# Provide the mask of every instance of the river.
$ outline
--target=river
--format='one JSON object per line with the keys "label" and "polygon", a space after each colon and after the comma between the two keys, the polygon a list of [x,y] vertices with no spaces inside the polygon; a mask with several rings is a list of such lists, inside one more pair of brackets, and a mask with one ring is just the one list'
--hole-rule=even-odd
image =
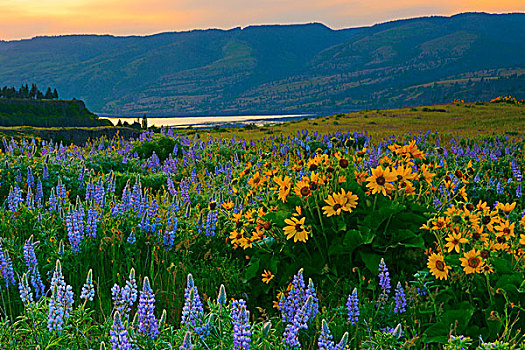
{"label": "river", "polygon": [[[177,128],[185,128],[189,127],[202,128],[209,128],[217,126],[224,127],[229,127],[242,126],[248,124],[254,124],[258,126],[281,123],[288,121],[314,117],[314,115],[295,114],[293,115],[255,115],[233,116],[209,116],[187,117],[147,117],[148,126],[165,126]],[[143,118],[129,117],[105,116],[101,115],[101,119],[109,119],[115,126],[119,120],[131,124],[138,120],[140,123]]]}

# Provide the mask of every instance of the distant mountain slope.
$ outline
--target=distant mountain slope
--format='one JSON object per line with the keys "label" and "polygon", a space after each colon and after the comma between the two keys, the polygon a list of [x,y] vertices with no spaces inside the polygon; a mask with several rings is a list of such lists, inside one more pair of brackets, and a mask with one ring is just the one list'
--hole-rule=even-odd
{"label": "distant mountain slope", "polygon": [[138,115],[144,113],[154,115],[314,112],[329,112],[363,108],[395,107],[404,105],[449,102],[455,98],[469,100],[487,98],[509,93],[519,98],[525,97],[525,14],[494,15],[479,13],[467,13],[449,17],[426,17],[390,22],[369,27],[339,30],[333,30],[321,24],[253,26],[228,30],[199,30],[187,32],[164,33],[145,37],[124,37],[81,35],[53,37],[39,37],[29,40],[0,42],[0,85],[18,85],[29,82],[44,86],[56,86],[62,96],[84,99],[89,108],[101,113]]}

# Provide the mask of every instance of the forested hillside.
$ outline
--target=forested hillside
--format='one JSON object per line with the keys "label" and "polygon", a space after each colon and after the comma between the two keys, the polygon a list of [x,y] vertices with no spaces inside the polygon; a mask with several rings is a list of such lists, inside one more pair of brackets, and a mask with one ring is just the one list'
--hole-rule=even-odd
{"label": "forested hillside", "polygon": [[104,114],[155,115],[271,113],[302,112],[325,113],[364,108],[379,108],[449,102],[457,98],[468,100],[486,100],[496,96],[510,94],[518,98],[525,97],[525,14],[492,15],[481,13],[467,13],[449,17],[427,17],[396,21],[368,27],[333,30],[321,24],[257,26],[227,30],[201,30],[166,33],[143,37],[135,36],[125,37],[82,35],[46,37],[0,43],[0,83],[17,86],[30,82],[45,86],[56,86],[65,98],[77,97],[84,100],[90,109]]}

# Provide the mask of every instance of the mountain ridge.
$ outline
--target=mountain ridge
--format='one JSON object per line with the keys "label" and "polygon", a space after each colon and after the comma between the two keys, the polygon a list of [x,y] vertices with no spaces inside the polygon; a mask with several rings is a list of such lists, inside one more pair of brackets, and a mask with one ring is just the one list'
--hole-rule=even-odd
{"label": "mountain ridge", "polygon": [[[45,36],[18,41],[0,42],[0,83],[15,86],[29,81],[57,87],[62,96],[83,99],[89,108],[103,114],[122,115],[154,114],[159,115],[235,114],[252,113],[264,114],[287,113],[319,113],[371,108],[397,107],[416,102],[423,104],[449,102],[455,98],[470,99],[485,99],[508,93],[523,99],[525,92],[525,35],[520,28],[525,28],[525,13],[496,14],[478,13],[464,13],[451,16],[430,16],[396,20],[365,27],[333,29],[320,22],[288,25],[258,25],[226,29],[200,29],[188,31],[158,33],[146,36],[79,35]],[[450,86],[438,84],[428,88],[419,86],[445,80],[463,81],[458,77],[467,74],[488,79]]]}

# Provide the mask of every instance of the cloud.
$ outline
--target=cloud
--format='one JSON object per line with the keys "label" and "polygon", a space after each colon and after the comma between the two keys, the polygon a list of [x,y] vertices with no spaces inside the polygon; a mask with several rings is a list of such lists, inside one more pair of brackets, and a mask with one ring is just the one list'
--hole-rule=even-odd
{"label": "cloud", "polygon": [[77,33],[108,33],[118,35],[149,34],[163,31],[186,30],[197,28],[229,28],[254,24],[322,22],[334,28],[361,26],[395,19],[426,15],[447,15],[468,11],[504,12],[525,11],[525,2],[521,0],[440,0],[393,0],[389,1],[359,0],[207,0],[48,0],[41,1],[28,0],[3,0],[0,4],[0,40],[26,38],[38,35],[53,35]]}

